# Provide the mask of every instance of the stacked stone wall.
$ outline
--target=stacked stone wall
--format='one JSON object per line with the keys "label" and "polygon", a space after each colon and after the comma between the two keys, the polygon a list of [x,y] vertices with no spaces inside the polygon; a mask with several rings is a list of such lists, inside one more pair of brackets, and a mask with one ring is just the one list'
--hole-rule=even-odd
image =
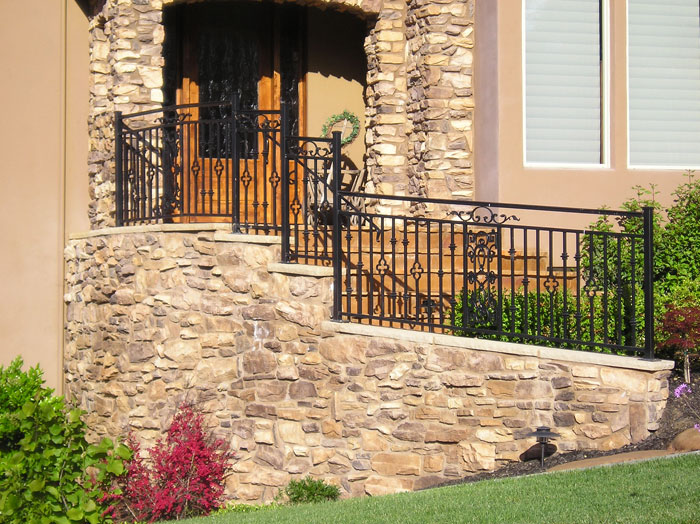
{"label": "stacked stone wall", "polygon": [[474,1],[428,0],[409,0],[406,33],[408,44],[408,112],[412,126],[409,155],[411,193],[438,198],[473,199],[472,149],[474,100],[472,87],[474,35]]}
{"label": "stacked stone wall", "polygon": [[172,225],[99,230],[72,239],[66,249],[67,291],[65,374],[67,396],[76,398],[86,414],[93,436],[123,436],[132,427],[148,446],[163,431],[179,402],[194,402],[216,433],[230,441],[237,457],[228,488],[231,495],[243,501],[268,501],[292,479],[307,475],[324,478],[340,486],[344,495],[382,494],[425,487],[493,468],[517,458],[535,442],[524,435],[538,425],[549,425],[562,435],[556,442],[560,450],[614,448],[642,439],[655,429],[668,392],[669,363],[348,324],[329,323],[332,282],[329,269],[279,264],[279,238],[234,235],[214,226]]}

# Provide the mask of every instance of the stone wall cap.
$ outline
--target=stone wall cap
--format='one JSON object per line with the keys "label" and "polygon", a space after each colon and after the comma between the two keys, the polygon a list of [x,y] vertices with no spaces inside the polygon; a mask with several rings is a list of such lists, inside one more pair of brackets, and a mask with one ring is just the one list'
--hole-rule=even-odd
{"label": "stone wall cap", "polygon": [[537,357],[543,359],[567,362],[592,364],[596,365],[645,371],[658,371],[674,369],[674,361],[656,359],[652,360],[636,357],[615,355],[565,349],[544,347],[525,344],[514,343],[430,333],[352,323],[326,321],[320,326],[326,331],[375,337],[382,337],[413,342],[484,351],[513,355]]}
{"label": "stone wall cap", "polygon": [[267,267],[269,272],[301,276],[324,277],[333,277],[333,267],[325,266],[319,266],[306,264],[286,263],[269,263]]}
{"label": "stone wall cap", "polygon": [[232,233],[229,231],[215,231],[214,238],[215,241],[228,242],[233,242],[253,244],[259,244],[272,245],[281,244],[281,236]]}
{"label": "stone wall cap", "polygon": [[235,233],[231,233],[231,224],[227,223],[196,223],[194,224],[155,224],[101,228],[93,230],[73,233],[69,234],[69,240],[79,240],[101,236],[108,236],[124,234],[175,232],[188,233],[197,232],[214,231],[214,241],[231,242],[242,242],[256,244],[281,244],[281,236],[265,235],[255,235]]}

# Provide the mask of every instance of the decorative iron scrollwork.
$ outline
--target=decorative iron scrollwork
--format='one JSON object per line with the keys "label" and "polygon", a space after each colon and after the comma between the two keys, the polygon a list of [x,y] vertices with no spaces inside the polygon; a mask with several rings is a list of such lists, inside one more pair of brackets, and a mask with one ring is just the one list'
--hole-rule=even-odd
{"label": "decorative iron scrollwork", "polygon": [[492,208],[481,205],[480,206],[476,206],[469,210],[453,210],[448,213],[449,216],[455,216],[466,222],[478,224],[502,224],[512,220],[518,222],[521,220],[515,215],[497,214]]}
{"label": "decorative iron scrollwork", "polygon": [[287,150],[293,157],[311,157],[331,160],[333,153],[331,145],[329,142],[319,142],[309,139],[296,139],[288,144]]}

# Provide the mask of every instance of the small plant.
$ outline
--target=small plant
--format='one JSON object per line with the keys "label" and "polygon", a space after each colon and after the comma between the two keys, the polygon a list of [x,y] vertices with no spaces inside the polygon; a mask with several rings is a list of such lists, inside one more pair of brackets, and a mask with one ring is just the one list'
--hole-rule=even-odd
{"label": "small plant", "polygon": [[313,503],[338,500],[341,492],[337,486],[328,484],[323,479],[314,479],[309,476],[302,479],[290,481],[284,492],[290,504]]}
{"label": "small plant", "polygon": [[[496,289],[490,297],[485,291],[468,290],[464,301],[465,292],[459,294],[452,313],[454,326],[453,334],[460,336],[476,336],[480,338],[507,341],[522,340],[530,344],[602,352],[611,352],[595,344],[610,343],[626,336],[622,323],[624,308],[618,314],[619,306],[611,297],[603,295],[585,295],[578,298],[570,292],[556,291],[527,291],[521,288],[514,290],[506,289],[501,292],[500,306]],[[568,342],[574,339],[582,340],[591,344]],[[604,311],[608,312],[608,322],[604,321]],[[497,321],[500,311],[500,325]]]}
{"label": "small plant", "polygon": [[[658,202],[656,187],[652,184],[649,190],[635,185],[636,196],[623,203],[621,208],[627,211],[638,212],[647,206],[654,208],[653,221],[654,253],[653,284],[655,309],[654,314],[657,339],[661,341],[675,336],[665,331],[664,322],[667,311],[688,306],[700,306],[700,230],[697,226],[700,221],[700,181],[696,180],[693,171],[687,171],[687,181],[679,185],[673,193],[674,203],[666,208]],[[614,221],[604,216],[589,227],[592,233],[584,238],[584,244],[582,266],[589,267],[598,274],[603,274],[604,267],[619,268],[620,300],[625,306],[624,312],[628,320],[637,319],[637,339],[642,340],[644,333],[642,320],[644,309],[642,292],[637,292],[635,304],[630,297],[630,282],[643,283],[643,250],[638,242],[636,249],[630,250],[626,244],[618,251],[601,249],[605,237],[596,234],[613,231],[638,235],[642,233],[642,220],[638,217],[622,217]],[[664,342],[659,348],[661,357],[672,357],[676,349]]]}
{"label": "small plant", "polygon": [[[680,399],[682,398],[687,407],[695,416],[700,421],[700,414],[691,404],[687,399],[687,395],[691,394],[692,390],[688,383],[683,383],[674,389],[674,394],[675,398]],[[700,432],[700,423],[695,423],[694,428]]]}
{"label": "small plant", "polygon": [[223,507],[211,514],[220,515],[235,513],[249,513],[270,510],[282,507],[282,505],[275,502],[267,504],[248,504],[233,502],[229,502]]}
{"label": "small plant", "polygon": [[143,456],[138,443],[131,434],[127,442],[133,454],[131,459],[126,465],[126,472],[118,481],[120,493],[106,498],[111,504],[110,515],[119,521],[134,520],[152,522],[158,520],[179,519],[206,515],[222,507],[226,476],[230,470],[233,456],[227,443],[212,436],[203,427],[203,416],[195,412],[192,406],[181,406],[176,413],[164,439],[160,439],[150,451],[148,460]]}
{"label": "small plant", "polygon": [[684,368],[684,381],[690,383],[690,352],[697,352],[700,347],[700,307],[692,306],[677,307],[670,305],[663,318],[662,325],[663,332],[667,333],[667,339],[662,345],[667,348],[678,350],[682,353]]}

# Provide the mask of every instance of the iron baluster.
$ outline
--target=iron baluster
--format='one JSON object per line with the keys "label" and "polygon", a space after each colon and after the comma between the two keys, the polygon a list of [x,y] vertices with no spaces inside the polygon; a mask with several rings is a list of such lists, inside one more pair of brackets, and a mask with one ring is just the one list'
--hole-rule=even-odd
{"label": "iron baluster", "polygon": [[124,139],[122,129],[122,111],[115,111],[114,115],[115,121],[115,185],[117,189],[115,198],[116,202],[116,225],[120,226],[124,224],[123,196],[125,192],[125,178],[123,174],[123,141]]}
{"label": "iron baluster", "polygon": [[653,208],[649,206],[643,207],[644,253],[644,281],[645,303],[645,356],[650,359],[654,358],[654,299],[653,286],[654,282],[653,223]]}
{"label": "iron baluster", "polygon": [[[341,247],[342,249],[341,238],[343,225],[341,220],[340,203],[341,153],[341,133],[335,130],[332,135],[333,164],[332,175],[333,199],[333,220],[332,243],[333,275],[334,280],[333,299],[333,320],[340,320],[340,312],[342,301],[342,270],[341,266],[342,260]],[[351,221],[348,221],[348,229]]]}
{"label": "iron baluster", "polygon": [[289,193],[290,189],[289,170],[289,158],[288,160],[289,149],[287,145],[287,106],[285,102],[281,102],[280,109],[280,114],[281,126],[280,131],[281,157],[282,166],[281,175],[281,226],[282,242],[281,249],[283,262],[290,262],[290,225],[289,220],[290,206]]}

